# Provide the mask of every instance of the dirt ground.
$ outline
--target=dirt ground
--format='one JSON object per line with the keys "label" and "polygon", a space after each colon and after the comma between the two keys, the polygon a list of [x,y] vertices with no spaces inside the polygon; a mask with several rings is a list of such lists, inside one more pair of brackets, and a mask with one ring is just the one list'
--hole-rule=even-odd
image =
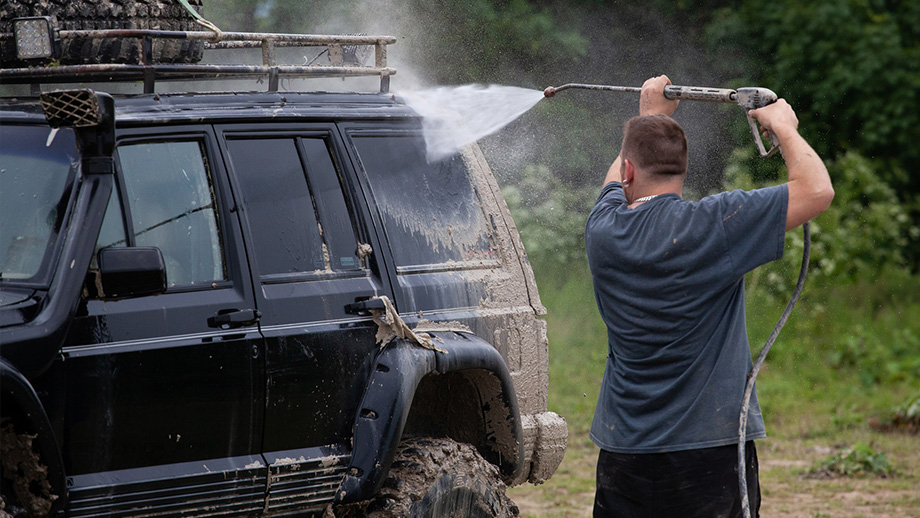
{"label": "dirt ground", "polygon": [[[803,477],[803,473],[818,460],[827,456],[828,447],[811,445],[808,441],[782,440],[765,440],[758,447],[761,469],[762,501],[761,518],[920,518],[920,473],[916,472],[916,457],[920,457],[920,437],[901,436],[886,448],[896,473],[889,477],[815,479]],[[597,450],[592,445],[577,444],[571,446],[562,465],[551,480],[541,486],[523,486],[510,489],[509,494],[520,508],[522,518],[582,518],[591,516]]]}

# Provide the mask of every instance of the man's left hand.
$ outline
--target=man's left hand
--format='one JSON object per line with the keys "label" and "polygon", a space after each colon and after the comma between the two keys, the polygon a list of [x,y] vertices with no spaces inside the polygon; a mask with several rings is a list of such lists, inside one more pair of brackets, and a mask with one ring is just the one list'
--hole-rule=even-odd
{"label": "man's left hand", "polygon": [[662,114],[670,116],[674,113],[680,101],[667,99],[664,95],[664,90],[666,85],[672,84],[670,79],[666,75],[656,76],[645,81],[641,89],[640,98],[640,116]]}

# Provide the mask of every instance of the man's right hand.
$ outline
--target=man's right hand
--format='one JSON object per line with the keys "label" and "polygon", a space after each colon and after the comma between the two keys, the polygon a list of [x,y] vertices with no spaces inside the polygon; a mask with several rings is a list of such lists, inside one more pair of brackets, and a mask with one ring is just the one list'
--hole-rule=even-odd
{"label": "man's right hand", "polygon": [[777,136],[781,141],[791,136],[790,133],[797,133],[798,121],[796,114],[790,105],[783,99],[779,99],[774,103],[770,105],[750,111],[751,116],[760,123],[765,133],[770,131]]}
{"label": "man's right hand", "polygon": [[641,89],[640,98],[640,108],[639,112],[641,116],[655,115],[660,114],[670,116],[674,113],[680,101],[667,99],[664,95],[664,90],[666,85],[672,84],[669,78],[665,75],[654,77],[645,81]]}
{"label": "man's right hand", "polygon": [[788,170],[788,198],[786,220],[786,231],[791,230],[812,219],[828,208],[834,197],[834,191],[825,165],[818,155],[797,131],[798,120],[792,107],[783,99],[779,99],[773,104],[751,111],[751,116],[757,120],[765,131],[770,131],[779,139],[782,154]]}

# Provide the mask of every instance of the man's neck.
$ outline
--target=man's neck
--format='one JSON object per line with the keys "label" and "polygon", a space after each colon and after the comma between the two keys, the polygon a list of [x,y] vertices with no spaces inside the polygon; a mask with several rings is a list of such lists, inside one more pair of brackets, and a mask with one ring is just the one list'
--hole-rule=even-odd
{"label": "man's neck", "polygon": [[642,204],[660,196],[666,194],[674,193],[682,197],[682,185],[658,184],[660,185],[653,185],[637,187],[634,192],[627,192],[627,199],[629,203],[629,208],[634,208]]}

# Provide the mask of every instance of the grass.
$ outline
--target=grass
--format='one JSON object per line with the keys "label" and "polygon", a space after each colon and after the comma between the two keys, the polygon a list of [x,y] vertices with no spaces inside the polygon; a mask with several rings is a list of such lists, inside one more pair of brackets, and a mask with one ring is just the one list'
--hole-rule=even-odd
{"label": "grass", "polygon": [[[871,283],[834,287],[809,285],[767,359],[756,383],[769,437],[758,442],[763,498],[762,516],[920,517],[920,436],[880,432],[869,423],[890,417],[893,411],[920,394],[920,276],[890,276]],[[592,506],[597,449],[587,438],[606,358],[606,331],[598,315],[587,267],[567,267],[562,277],[555,268],[537,263],[535,270],[547,316],[550,345],[550,409],[566,417],[569,428],[568,452],[554,478],[539,486],[522,486],[509,490],[525,517],[562,518],[590,516]],[[807,472],[847,447],[860,444],[888,459],[892,473],[885,477],[866,475],[855,477],[805,478]],[[747,305],[749,334],[754,354],[758,353],[786,302],[762,293],[749,291]]]}

